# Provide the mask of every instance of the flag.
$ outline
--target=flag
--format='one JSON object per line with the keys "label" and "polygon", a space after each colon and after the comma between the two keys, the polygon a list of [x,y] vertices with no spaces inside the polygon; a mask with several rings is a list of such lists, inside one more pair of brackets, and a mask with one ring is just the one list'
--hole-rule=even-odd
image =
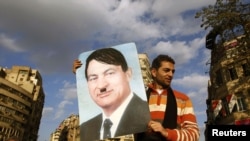
{"label": "flag", "polygon": [[222,108],[222,104],[221,100],[212,100],[212,108],[214,115],[215,118],[216,116],[217,118],[218,114]]}
{"label": "flag", "polygon": [[237,97],[233,94],[231,94],[226,97],[228,105],[229,111],[231,113],[233,109],[236,104],[237,100]]}

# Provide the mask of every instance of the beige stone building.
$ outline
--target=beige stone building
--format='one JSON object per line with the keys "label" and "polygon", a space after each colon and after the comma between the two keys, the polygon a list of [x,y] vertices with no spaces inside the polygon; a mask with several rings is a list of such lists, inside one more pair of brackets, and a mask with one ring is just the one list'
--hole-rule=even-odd
{"label": "beige stone building", "polygon": [[72,114],[61,122],[57,129],[52,133],[50,137],[50,141],[80,141],[80,137],[79,120],[79,115],[76,115]]}
{"label": "beige stone building", "polygon": [[146,85],[152,82],[152,79],[150,69],[150,62],[148,57],[146,53],[141,53],[143,54],[138,54],[140,66],[141,67],[142,75],[145,87],[148,86]]}
{"label": "beige stone building", "polygon": [[42,78],[39,72],[36,70],[26,66],[14,66],[10,69],[0,67],[0,141],[2,141],[9,137],[14,136],[18,137],[22,141],[36,141],[38,137],[39,126],[42,115],[43,105],[44,107],[44,101],[45,97],[42,85]]}
{"label": "beige stone building", "polygon": [[207,118],[206,125],[250,125],[250,46],[244,39],[246,35],[242,25],[236,25],[237,30],[233,29],[236,33],[230,32],[226,32],[228,29],[223,30],[222,27],[219,31],[215,29],[207,35],[206,44],[206,48],[211,50],[211,61],[207,63],[210,64],[210,69],[209,71],[210,79],[208,83],[208,98],[206,103],[207,105]]}

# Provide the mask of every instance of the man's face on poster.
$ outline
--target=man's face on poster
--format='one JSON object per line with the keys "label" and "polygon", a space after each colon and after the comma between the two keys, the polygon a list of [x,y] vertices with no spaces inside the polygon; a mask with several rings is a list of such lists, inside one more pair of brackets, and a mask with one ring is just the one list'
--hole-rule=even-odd
{"label": "man's face on poster", "polygon": [[94,60],[91,60],[87,69],[87,81],[88,87],[91,97],[95,102],[98,105],[104,109],[115,110],[126,98],[130,93],[131,92],[129,83],[131,76],[131,69],[129,69],[125,72],[123,71],[121,66],[114,65],[108,64]]}

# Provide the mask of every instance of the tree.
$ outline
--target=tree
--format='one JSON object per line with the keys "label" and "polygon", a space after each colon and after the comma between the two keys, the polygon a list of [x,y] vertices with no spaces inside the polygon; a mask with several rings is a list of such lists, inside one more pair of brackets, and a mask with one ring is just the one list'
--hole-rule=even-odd
{"label": "tree", "polygon": [[249,2],[242,2],[245,0],[217,0],[214,6],[210,5],[207,7],[202,8],[202,10],[197,12],[195,16],[195,18],[201,18],[202,22],[201,27],[205,29],[205,30],[210,29],[216,34],[220,34],[222,38],[222,40],[227,40],[225,39],[232,36],[234,38],[239,36],[239,32],[243,32],[245,38],[241,38],[241,43],[247,43],[248,47],[249,46],[250,40],[250,6]]}

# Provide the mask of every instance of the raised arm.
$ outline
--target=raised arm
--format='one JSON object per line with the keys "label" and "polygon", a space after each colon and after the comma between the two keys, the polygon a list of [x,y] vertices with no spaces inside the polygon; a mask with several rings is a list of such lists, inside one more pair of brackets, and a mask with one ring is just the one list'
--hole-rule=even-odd
{"label": "raised arm", "polygon": [[74,60],[72,68],[72,71],[75,75],[77,68],[78,68],[82,66],[82,64],[80,60],[76,59],[77,60]]}

